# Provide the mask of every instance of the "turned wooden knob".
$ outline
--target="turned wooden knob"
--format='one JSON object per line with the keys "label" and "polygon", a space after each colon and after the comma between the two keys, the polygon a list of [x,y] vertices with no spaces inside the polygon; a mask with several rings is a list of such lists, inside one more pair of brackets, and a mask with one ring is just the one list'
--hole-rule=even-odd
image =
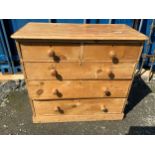
{"label": "turned wooden knob", "polygon": [[54,89],[53,91],[53,95],[57,95],[58,97],[59,93],[58,89]]}
{"label": "turned wooden knob", "polygon": [[51,48],[48,52],[48,56],[50,57],[54,57],[55,55],[55,53]]}
{"label": "turned wooden knob", "polygon": [[56,69],[51,69],[51,71],[50,72],[52,76],[57,76],[57,73]]}
{"label": "turned wooden knob", "polygon": [[60,112],[58,113],[64,114],[64,110],[59,106],[56,106],[54,110],[56,112]]}
{"label": "turned wooden knob", "polygon": [[105,105],[101,105],[101,111],[104,112],[108,112],[108,110]]}
{"label": "turned wooden knob", "polygon": [[113,59],[117,56],[116,55],[114,51],[110,51],[109,54],[110,58]]}
{"label": "turned wooden knob", "polygon": [[115,52],[114,51],[110,51],[109,54],[110,58],[111,58],[113,63],[115,64],[119,63],[119,59],[117,57]]}
{"label": "turned wooden knob", "polygon": [[115,76],[112,70],[110,69],[108,69],[107,72],[108,76],[110,79],[114,79]]}
{"label": "turned wooden knob", "polygon": [[107,89],[109,88],[105,88],[104,91],[105,96],[110,96],[111,94],[111,92]]}
{"label": "turned wooden knob", "polygon": [[56,54],[54,50],[53,51],[52,49],[48,51],[48,56],[51,57],[52,57],[55,62],[59,62],[60,61],[60,57]]}
{"label": "turned wooden knob", "polygon": [[52,95],[56,95],[58,97],[62,97],[64,95],[57,89],[53,89],[52,93],[54,94]]}

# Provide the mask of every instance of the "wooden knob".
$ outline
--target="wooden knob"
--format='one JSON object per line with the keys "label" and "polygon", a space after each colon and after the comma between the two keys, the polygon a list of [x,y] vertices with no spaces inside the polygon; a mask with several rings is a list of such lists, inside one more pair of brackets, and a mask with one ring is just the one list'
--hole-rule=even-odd
{"label": "wooden knob", "polygon": [[119,59],[117,57],[115,52],[114,51],[110,51],[109,54],[110,58],[111,58],[113,63],[115,64],[119,63]]}
{"label": "wooden knob", "polygon": [[64,114],[64,110],[59,106],[56,106],[54,110],[56,112],[60,112],[58,113]]}
{"label": "wooden knob", "polygon": [[57,76],[57,73],[56,69],[51,69],[51,71],[50,72],[52,76]]}
{"label": "wooden knob", "polygon": [[54,89],[53,91],[53,95],[57,95],[58,97],[59,93],[58,89]]}
{"label": "wooden knob", "polygon": [[107,72],[108,76],[110,79],[114,79],[115,76],[111,69],[108,69]]}
{"label": "wooden knob", "polygon": [[109,88],[105,88],[104,91],[105,96],[110,96],[111,94],[111,92],[107,89]]}
{"label": "wooden knob", "polygon": [[114,51],[110,51],[109,54],[110,58],[113,59],[117,56],[116,55]]}
{"label": "wooden knob", "polygon": [[60,57],[53,51],[55,50],[49,50],[48,52],[48,56],[54,58],[52,59],[56,62],[60,62]]}
{"label": "wooden knob", "polygon": [[62,97],[64,95],[60,92],[59,91],[58,89],[54,89],[53,91],[53,95],[56,95],[58,97]]}
{"label": "wooden knob", "polygon": [[51,48],[48,52],[48,56],[50,57],[54,57],[55,55],[55,53]]}
{"label": "wooden knob", "polygon": [[108,109],[104,106],[106,105],[101,105],[101,111],[104,112],[108,112]]}

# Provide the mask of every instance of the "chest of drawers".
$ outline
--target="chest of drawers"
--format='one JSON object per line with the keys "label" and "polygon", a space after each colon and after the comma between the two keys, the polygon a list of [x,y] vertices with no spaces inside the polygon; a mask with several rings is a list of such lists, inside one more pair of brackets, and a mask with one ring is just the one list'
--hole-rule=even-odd
{"label": "chest of drawers", "polygon": [[31,105],[33,114],[33,122],[36,123],[55,122],[74,121],[112,120],[119,120],[123,119],[124,113],[123,113],[131,86],[134,75],[135,68],[141,54],[143,43],[148,37],[125,25],[72,24],[58,24],[36,23],[29,23],[14,34],[12,36],[16,41],[25,78]]}

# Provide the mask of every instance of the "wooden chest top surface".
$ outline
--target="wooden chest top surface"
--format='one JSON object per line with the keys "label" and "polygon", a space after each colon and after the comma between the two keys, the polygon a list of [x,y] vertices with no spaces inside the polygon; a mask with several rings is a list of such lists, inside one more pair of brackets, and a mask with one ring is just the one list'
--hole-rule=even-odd
{"label": "wooden chest top surface", "polygon": [[49,39],[58,40],[128,40],[143,41],[147,39],[147,36],[146,36],[130,27],[126,25],[122,24],[70,24],[52,23],[29,23],[12,35],[11,37],[15,39],[44,39],[51,40]]}

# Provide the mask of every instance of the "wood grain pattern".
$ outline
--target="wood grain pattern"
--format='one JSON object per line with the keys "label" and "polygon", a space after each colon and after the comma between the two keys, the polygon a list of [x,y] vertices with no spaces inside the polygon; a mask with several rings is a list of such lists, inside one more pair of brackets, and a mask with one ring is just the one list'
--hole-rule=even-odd
{"label": "wood grain pattern", "polygon": [[[140,50],[141,50],[141,45],[139,44],[130,44],[132,45],[126,44],[112,44],[114,45],[108,44],[84,44],[83,49],[83,60],[86,61],[96,62],[101,61],[107,61],[115,63],[124,62],[128,62],[132,61],[137,62]],[[112,52],[113,56],[112,58],[111,54]]]}
{"label": "wood grain pattern", "polygon": [[[43,44],[37,43],[22,43],[21,47],[22,51],[23,60],[26,61],[38,61],[45,60],[54,62],[67,61],[74,61],[78,62],[80,58],[80,50],[81,52],[80,44],[73,44],[71,43],[67,44],[61,43],[63,44],[51,44],[47,43]],[[53,51],[55,55],[55,57],[49,56],[49,52],[52,51]]]}
{"label": "wood grain pattern", "polygon": [[85,81],[80,80],[76,81],[28,81],[28,88],[30,96],[34,99],[52,99],[79,98],[84,98],[109,97],[126,97],[127,93],[128,87],[130,84],[130,80],[122,81],[107,81],[95,80]]}
{"label": "wood grain pattern", "polygon": [[34,117],[33,115],[33,123],[42,123],[57,122],[68,122],[83,121],[96,121],[111,120],[122,120],[124,116],[124,113],[116,114],[112,113],[110,114],[102,114],[86,115],[67,115],[63,116],[65,115],[62,116],[58,115],[60,116],[48,116],[38,115]]}
{"label": "wood grain pattern", "polygon": [[33,101],[34,107],[35,107],[36,115],[47,115],[45,116],[52,115],[88,115],[92,114],[92,115],[96,114],[113,113],[122,113],[123,108],[125,99],[121,98],[122,99],[116,98],[112,99],[96,99],[70,100],[62,100],[44,101]]}
{"label": "wood grain pattern", "polygon": [[[141,44],[130,44],[132,45],[122,43],[120,44],[112,44],[114,45],[108,44],[91,44],[79,43],[75,44],[67,43],[69,44],[63,43],[50,43],[52,44],[46,43],[23,43],[21,46],[22,51],[23,61],[28,62],[44,61],[57,62],[77,62],[81,61],[88,62],[111,62],[115,63],[124,62],[136,62],[138,59],[139,53],[141,48]],[[49,51],[50,51],[54,52],[54,56],[49,56]],[[111,56],[111,52],[113,52],[114,56],[114,60]]]}
{"label": "wood grain pattern", "polygon": [[14,34],[11,37],[15,39],[54,39],[73,40],[142,40],[142,41],[147,39],[147,37],[137,31],[126,25],[120,24],[68,24],[48,23],[29,23],[19,30]]}
{"label": "wood grain pattern", "polygon": [[[132,78],[133,70],[134,72],[135,63],[121,63],[117,64],[107,63],[82,63],[81,64],[77,63],[39,63],[35,62],[37,63],[25,63],[25,68],[27,75],[28,80],[66,80],[85,79],[130,79]],[[52,74],[55,70],[56,74]]]}

